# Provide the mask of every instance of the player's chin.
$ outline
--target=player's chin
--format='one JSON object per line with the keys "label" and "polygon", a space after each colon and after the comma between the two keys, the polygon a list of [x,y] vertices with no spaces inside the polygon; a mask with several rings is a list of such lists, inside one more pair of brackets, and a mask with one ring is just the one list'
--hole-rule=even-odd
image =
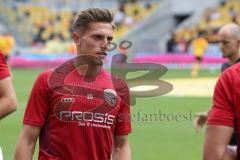
{"label": "player's chin", "polygon": [[223,54],[222,57],[224,58],[228,58],[230,56],[227,54]]}
{"label": "player's chin", "polygon": [[101,66],[104,64],[105,60],[105,58],[104,57],[100,57],[98,56],[92,59],[92,65]]}

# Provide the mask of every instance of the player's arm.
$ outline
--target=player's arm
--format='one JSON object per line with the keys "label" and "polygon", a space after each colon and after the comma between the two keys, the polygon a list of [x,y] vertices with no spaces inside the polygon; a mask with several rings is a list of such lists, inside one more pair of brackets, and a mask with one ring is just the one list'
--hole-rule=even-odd
{"label": "player's arm", "polygon": [[112,160],[131,160],[131,153],[130,146],[128,140],[128,135],[124,135],[122,136],[115,136],[114,141],[114,147],[112,156]]}
{"label": "player's arm", "polygon": [[7,78],[0,80],[0,119],[4,118],[4,117],[13,112],[17,109],[17,100],[14,89],[12,83],[11,79],[12,78],[8,77]]}
{"label": "player's arm", "polygon": [[235,116],[236,111],[235,109],[236,103],[234,99],[236,98],[236,92],[235,87],[236,83],[232,77],[234,74],[233,70],[229,70],[229,72],[225,72],[222,74],[217,82],[214,92],[213,101],[213,106],[210,114],[208,117],[207,127],[206,129],[203,156],[203,160],[235,160],[236,158],[235,154],[228,149],[228,145],[232,135],[234,126],[236,125],[235,122],[236,114]]}
{"label": "player's arm", "polygon": [[233,132],[233,128],[231,127],[215,125],[208,125],[206,129],[206,132],[205,137],[203,159],[206,160],[234,160],[236,159],[235,155],[228,151],[228,145]]}
{"label": "player's arm", "polygon": [[36,143],[39,135],[40,133],[41,127],[37,126],[29,125],[25,124],[19,138],[16,148],[14,158],[14,160],[32,160],[33,155],[35,148]]}

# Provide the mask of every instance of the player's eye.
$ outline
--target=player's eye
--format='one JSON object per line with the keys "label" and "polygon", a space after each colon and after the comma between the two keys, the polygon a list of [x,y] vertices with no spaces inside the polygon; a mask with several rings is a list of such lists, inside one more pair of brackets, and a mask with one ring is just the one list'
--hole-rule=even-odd
{"label": "player's eye", "polygon": [[93,37],[97,40],[102,40],[103,38],[104,37],[100,35],[96,35]]}
{"label": "player's eye", "polygon": [[229,43],[229,41],[223,41],[225,40],[219,42],[222,43],[224,45],[230,44]]}
{"label": "player's eye", "polygon": [[110,42],[113,40],[113,37],[107,37],[107,41]]}

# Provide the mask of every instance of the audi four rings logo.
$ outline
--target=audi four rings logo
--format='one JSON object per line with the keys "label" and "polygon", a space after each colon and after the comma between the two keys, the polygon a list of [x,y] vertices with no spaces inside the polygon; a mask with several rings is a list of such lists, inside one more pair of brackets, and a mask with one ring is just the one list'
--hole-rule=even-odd
{"label": "audi four rings logo", "polygon": [[72,103],[76,100],[73,98],[62,98],[61,101],[63,103]]}

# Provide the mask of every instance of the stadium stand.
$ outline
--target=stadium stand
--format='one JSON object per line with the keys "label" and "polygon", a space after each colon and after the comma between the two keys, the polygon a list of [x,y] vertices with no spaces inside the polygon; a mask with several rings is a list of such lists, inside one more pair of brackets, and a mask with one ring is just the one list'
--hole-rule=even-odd
{"label": "stadium stand", "polygon": [[[236,0],[229,0],[225,1],[220,1],[219,6],[208,8],[206,9],[202,15],[201,18],[197,24],[190,27],[185,27],[177,29],[168,42],[170,46],[167,47],[169,52],[178,52],[182,53],[184,52],[188,52],[191,46],[190,43],[191,45],[192,40],[198,37],[199,33],[204,32],[206,40],[210,43],[210,48],[216,46],[213,44],[218,42],[218,40],[217,33],[219,28],[223,25],[227,23],[232,22],[239,24],[240,22],[240,1]],[[186,49],[186,47],[180,47],[183,45],[188,46],[190,47]],[[184,48],[187,50],[182,50],[182,48]]]}
{"label": "stadium stand", "polygon": [[[76,2],[74,1],[66,1],[62,0],[57,2],[59,7],[56,7],[56,3],[43,3],[44,1],[33,0],[31,1],[23,1],[19,2],[9,3],[0,7],[0,12],[5,14],[10,24],[16,26],[16,30],[21,36],[23,41],[25,41],[33,46],[44,48],[43,53],[55,52],[68,52],[73,53],[74,51],[71,39],[71,25],[77,13],[77,11],[70,7]],[[128,32],[148,15],[157,7],[156,3],[152,4],[148,2],[144,3],[141,3],[137,1],[130,2],[125,2],[120,4],[119,8],[117,3],[112,7],[116,14],[116,27],[115,38],[116,40],[124,34]],[[67,3],[69,7],[64,7]]]}
{"label": "stadium stand", "polygon": [[[163,0],[120,0],[116,1],[108,0],[81,0],[77,1],[71,0],[53,0],[49,1],[45,0],[1,0],[0,11],[0,19],[8,29],[8,32],[12,33],[16,42],[15,48],[11,49],[12,54],[11,55],[10,62],[13,67],[26,67],[33,66],[40,67],[42,66],[47,67],[56,65],[76,54],[76,49],[71,36],[71,25],[76,15],[80,10],[91,7],[100,7],[111,8],[115,13],[115,23],[116,25],[114,35],[114,42],[118,45],[121,38],[129,34],[137,27],[149,19],[153,13],[157,10],[159,5]],[[114,53],[118,51],[117,48]]]}
{"label": "stadium stand", "polygon": [[[56,55],[68,54],[67,57],[75,54],[76,50],[71,38],[71,26],[74,17],[79,10],[90,7],[106,7],[115,10],[115,22],[116,26],[114,42],[118,45],[123,41],[127,40],[133,43],[130,52],[129,58],[134,60],[143,59],[140,57],[149,56],[156,55],[160,56],[166,53],[180,53],[188,55],[192,52],[192,48],[191,44],[192,40],[196,39],[198,34],[204,31],[204,35],[210,44],[205,55],[210,53],[218,58],[214,60],[214,63],[222,62],[217,44],[211,42],[217,42],[217,28],[222,24],[231,21],[239,21],[238,15],[239,1],[230,0],[226,2],[218,3],[220,6],[214,7],[201,6],[206,9],[199,19],[196,25],[192,23],[190,25],[182,27],[176,23],[176,20],[172,11],[172,1],[164,0],[153,0],[149,1],[145,0],[121,0],[117,1],[107,0],[82,0],[78,1],[70,0],[53,0],[49,2],[45,0],[10,0],[4,1],[0,7],[0,19],[6,24],[13,34],[17,44],[20,44],[19,41],[25,42],[26,46],[20,45],[14,55],[18,58],[22,55],[24,58],[29,57],[35,57],[32,54],[42,54],[46,57],[50,54]],[[189,58],[183,58],[179,60],[173,58],[172,62],[177,63],[185,59],[184,63],[190,63],[194,60],[189,61]],[[166,35],[172,34],[168,41],[164,40]],[[159,58],[157,62],[162,63],[161,58]],[[120,50],[115,50],[113,54],[117,53]],[[213,0],[219,2],[222,0]],[[39,59],[39,55],[35,56]],[[200,1],[198,3],[204,3]],[[207,3],[213,3],[212,1]],[[194,59],[192,56],[190,59]]]}

